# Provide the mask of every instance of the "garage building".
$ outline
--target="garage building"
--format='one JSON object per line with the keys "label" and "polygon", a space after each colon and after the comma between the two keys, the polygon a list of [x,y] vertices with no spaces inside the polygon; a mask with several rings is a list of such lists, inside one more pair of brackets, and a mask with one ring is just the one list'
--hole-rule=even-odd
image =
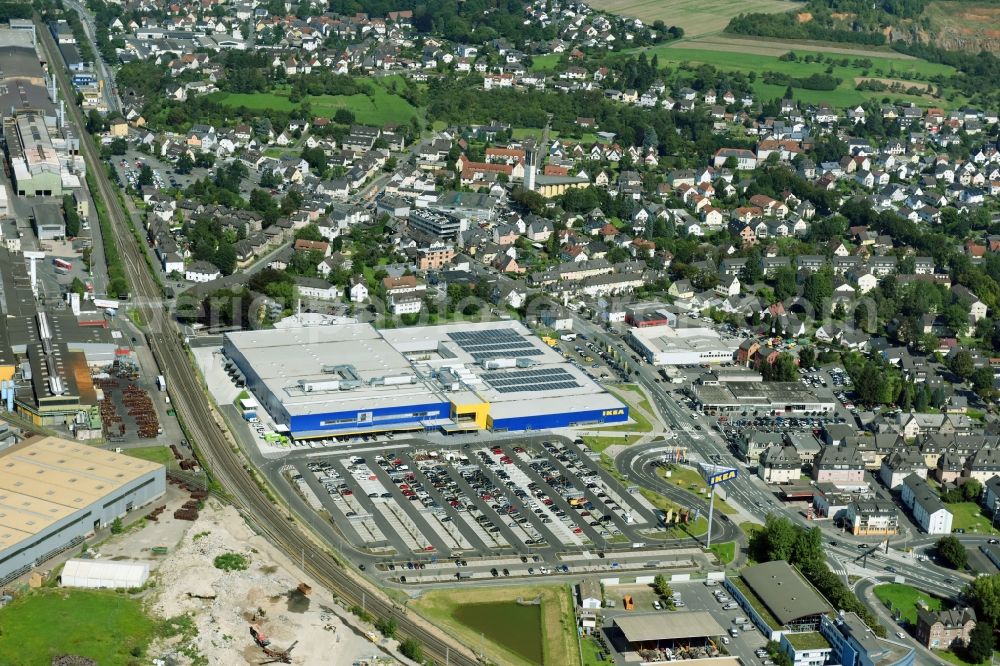
{"label": "garage building", "polygon": [[156,500],[165,493],[165,468],[161,465],[55,437],[33,437],[0,452],[0,585],[8,582],[60,553],[81,543],[97,529],[111,524],[115,519]]}
{"label": "garage building", "polygon": [[726,635],[726,631],[714,618],[710,612],[683,612],[630,614],[614,617],[614,626],[627,647],[627,651],[673,649],[680,645],[689,646],[696,645],[700,639],[702,645],[707,645],[710,639]]}

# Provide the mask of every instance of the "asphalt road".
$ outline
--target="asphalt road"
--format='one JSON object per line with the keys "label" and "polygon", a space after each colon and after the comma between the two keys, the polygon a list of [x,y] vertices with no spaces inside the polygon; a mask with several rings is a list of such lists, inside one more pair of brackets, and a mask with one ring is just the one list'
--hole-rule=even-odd
{"label": "asphalt road", "polygon": [[[81,141],[83,152],[111,218],[111,224],[132,292],[133,306],[140,310],[148,324],[146,336],[152,351],[166,378],[174,406],[200,458],[248,521],[294,561],[299,555],[307,575],[352,603],[361,603],[364,595],[368,611],[376,617],[396,619],[400,636],[413,638],[421,643],[427,656],[438,661],[471,666],[477,662],[472,651],[399,607],[374,587],[359,579],[355,572],[344,569],[329,552],[301,530],[295,518],[271,501],[229,437],[219,416],[214,412],[169,316],[161,305],[161,291],[149,272],[144,256],[144,249],[137,244],[124,211],[91,142]],[[36,18],[36,29],[50,62],[58,62],[58,52],[50,33]],[[64,99],[75,98],[65,70],[54,67]],[[66,108],[79,130],[85,126],[79,108],[69,103]]]}

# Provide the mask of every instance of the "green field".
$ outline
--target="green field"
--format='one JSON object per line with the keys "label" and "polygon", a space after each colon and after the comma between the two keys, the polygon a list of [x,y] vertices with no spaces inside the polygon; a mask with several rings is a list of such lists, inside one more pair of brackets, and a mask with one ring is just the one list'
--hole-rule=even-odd
{"label": "green field", "polygon": [[536,71],[549,71],[554,70],[561,58],[561,54],[555,53],[542,55],[532,57],[532,63],[531,70]]}
{"label": "green field", "polygon": [[[577,666],[580,660],[571,595],[568,587],[551,585],[439,590],[430,591],[410,603],[410,607],[446,629],[464,644],[477,652],[483,651],[490,660],[498,663],[520,665],[543,663]],[[532,600],[541,596],[541,606],[521,607],[516,604],[517,599]],[[526,653],[537,654],[534,646],[541,646],[541,661],[525,657]],[[463,610],[470,606],[477,607],[473,612]],[[491,611],[495,619],[491,624],[489,620]]]}
{"label": "green field", "polygon": [[770,13],[786,11],[796,8],[796,4],[782,0],[744,0],[740,3],[727,0],[676,0],[669,2],[662,0],[591,0],[590,5],[595,9],[637,18],[650,25],[656,20],[662,20],[668,26],[674,25],[684,28],[686,36],[694,36],[721,31],[733,16],[740,13],[761,12]]}
{"label": "green field", "polygon": [[[587,132],[569,135],[570,134],[562,135],[557,130],[550,130],[549,135],[550,141],[561,138],[572,143],[581,143],[587,145],[595,143],[607,143],[607,141],[599,137],[593,132]],[[513,139],[520,140],[529,138],[533,138],[537,140],[541,139],[543,132],[542,128],[536,128],[516,127],[511,129],[511,135]],[[441,129],[444,129],[443,123]]]}
{"label": "green field", "polygon": [[[420,115],[419,111],[403,98],[390,92],[377,82],[370,82],[370,94],[306,96],[305,100],[309,102],[313,114],[319,116],[332,117],[338,109],[345,108],[353,112],[358,123],[379,126],[390,124],[404,124],[410,121],[411,117]],[[290,101],[284,90],[270,93],[244,94],[220,92],[212,93],[211,99],[222,104],[236,108],[243,107],[252,110],[272,110],[291,112],[301,108],[301,104]]]}
{"label": "green field", "polygon": [[[827,102],[836,107],[844,107],[859,104],[870,98],[880,99],[884,97],[913,101],[926,106],[932,103],[949,107],[948,101],[922,95],[914,96],[887,91],[856,91],[856,78],[873,78],[899,80],[905,85],[909,83],[918,84],[933,76],[950,76],[956,71],[950,66],[914,59],[903,60],[891,58],[867,57],[873,65],[867,70],[851,65],[844,67],[838,65],[833,67],[832,75],[843,80],[836,90],[829,91],[794,89],[794,98],[803,103]],[[661,64],[665,63],[694,65],[708,64],[727,71],[763,73],[769,71],[800,77],[825,73],[828,64],[782,61],[776,56],[724,50],[676,48],[665,44],[645,50],[648,58],[656,54]],[[759,79],[752,84],[754,95],[759,99],[783,98],[786,86],[764,83]],[[791,45],[788,50],[794,50],[798,56],[812,55],[852,61],[863,56],[849,56],[800,50]]]}
{"label": "green field", "polygon": [[87,590],[41,589],[13,602],[0,611],[0,663],[12,666],[48,666],[56,656],[68,654],[87,657],[104,666],[146,663],[136,658],[143,654],[156,629],[156,623],[145,615],[140,602],[120,594]]}
{"label": "green field", "polygon": [[917,602],[921,601],[933,610],[940,610],[942,606],[942,600],[908,585],[900,584],[885,584],[876,586],[873,593],[886,607],[894,615],[899,611],[902,618],[906,620],[908,624],[915,625],[917,617]]}
{"label": "green field", "polygon": [[169,466],[175,459],[170,448],[163,446],[149,446],[147,447],[142,447],[123,449],[124,454],[152,462],[159,463],[165,466]]}

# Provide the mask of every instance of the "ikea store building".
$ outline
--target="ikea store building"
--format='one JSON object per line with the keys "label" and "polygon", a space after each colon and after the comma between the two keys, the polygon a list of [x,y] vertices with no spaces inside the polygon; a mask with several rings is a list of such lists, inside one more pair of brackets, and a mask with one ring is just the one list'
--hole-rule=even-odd
{"label": "ikea store building", "polygon": [[244,377],[246,384],[277,425],[296,439],[303,439],[394,431],[437,429],[448,433],[485,429],[497,431],[540,430],[581,425],[621,423],[628,420],[628,407],[514,320],[380,330],[362,323],[226,333],[222,351]]}

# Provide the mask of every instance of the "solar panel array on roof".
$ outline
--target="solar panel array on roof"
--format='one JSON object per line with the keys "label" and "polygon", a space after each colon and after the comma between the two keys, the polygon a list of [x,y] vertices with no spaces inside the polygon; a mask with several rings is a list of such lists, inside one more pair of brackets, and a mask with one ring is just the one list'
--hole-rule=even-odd
{"label": "solar panel array on roof", "polygon": [[570,373],[561,368],[539,368],[528,370],[510,372],[502,371],[485,373],[481,376],[488,384],[500,393],[520,392],[527,391],[536,392],[562,390],[581,387],[580,385]]}
{"label": "solar panel array on roof", "polygon": [[515,358],[541,355],[542,351],[516,332],[510,329],[449,332],[448,336],[464,351],[478,361],[500,358]]}

